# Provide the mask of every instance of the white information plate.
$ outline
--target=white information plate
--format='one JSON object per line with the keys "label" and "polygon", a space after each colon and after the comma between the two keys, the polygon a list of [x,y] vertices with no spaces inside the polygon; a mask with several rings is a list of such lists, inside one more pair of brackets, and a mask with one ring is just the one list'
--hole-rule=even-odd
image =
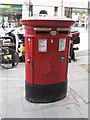
{"label": "white information plate", "polygon": [[55,36],[57,33],[56,31],[51,31],[51,35]]}
{"label": "white information plate", "polygon": [[41,52],[47,52],[47,39],[39,39],[38,42],[38,51]]}
{"label": "white information plate", "polygon": [[65,51],[66,45],[66,38],[59,38],[59,51]]}

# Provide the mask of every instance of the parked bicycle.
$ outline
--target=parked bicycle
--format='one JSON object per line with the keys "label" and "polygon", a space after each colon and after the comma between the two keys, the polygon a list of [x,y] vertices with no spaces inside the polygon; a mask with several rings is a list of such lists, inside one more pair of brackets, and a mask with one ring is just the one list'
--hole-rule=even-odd
{"label": "parked bicycle", "polygon": [[[8,36],[4,36],[6,37],[0,37],[0,63],[1,67],[5,68],[6,69],[11,69],[17,66],[17,65],[19,61],[19,56],[17,52],[15,52],[17,51],[13,49],[14,45],[13,47],[13,41],[12,43],[13,38]],[[5,39],[5,43],[4,41]]]}
{"label": "parked bicycle", "polygon": [[14,50],[10,48],[7,47],[5,48],[0,47],[0,63],[1,67],[2,67],[6,69],[11,69],[17,66],[18,62],[19,62],[19,58],[18,53]]}

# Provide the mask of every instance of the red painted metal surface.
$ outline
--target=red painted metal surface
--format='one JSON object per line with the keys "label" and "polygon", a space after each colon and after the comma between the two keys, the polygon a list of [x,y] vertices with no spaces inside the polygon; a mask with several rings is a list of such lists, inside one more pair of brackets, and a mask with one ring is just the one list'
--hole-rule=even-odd
{"label": "red painted metal surface", "polygon": [[[37,36],[37,37],[34,42],[34,84],[54,84],[60,82],[62,82],[67,79],[66,73],[67,73],[68,53],[68,45],[69,39],[68,41],[68,36],[67,36],[63,35],[65,36],[60,36],[54,37],[50,36],[46,37],[42,36]],[[38,50],[38,38],[47,38],[47,52],[45,53],[39,53]],[[59,37],[65,37],[67,38],[66,49],[63,53],[63,51],[59,52]],[[61,62],[61,56],[62,56],[66,57],[64,58],[64,62]],[[53,39],[53,43],[51,43],[51,39]]]}
{"label": "red painted metal surface", "polygon": [[[24,26],[25,24],[25,55],[26,73],[26,81],[31,84],[38,85],[56,84],[57,83],[63,82],[66,80],[67,80],[68,60],[69,52],[69,43],[70,37],[68,36],[70,32],[67,28],[71,28],[69,27],[74,24],[74,21],[68,19],[52,18],[32,18],[25,20],[21,20],[21,22]],[[40,39],[45,39],[47,42],[47,48],[46,52],[39,52],[39,40],[42,40]],[[59,51],[59,39],[61,38],[66,38],[66,44],[65,51]],[[35,27],[42,28],[51,28],[51,30],[48,29],[44,30],[40,29],[42,30],[35,29]],[[55,31],[56,33],[56,35],[51,35],[51,31]],[[61,57],[64,57],[64,61],[61,61]],[[67,30],[63,29],[65,30],[62,29],[61,28],[66,28],[66,29]],[[60,28],[59,30],[56,29],[59,28]]]}
{"label": "red painted metal surface", "polygon": [[74,32],[76,33],[71,33],[71,37],[78,36],[80,35],[80,32]]}
{"label": "red painted metal surface", "polygon": [[21,24],[25,25],[27,27],[59,27],[66,28],[67,27],[68,28],[75,23],[74,21],[68,18],[64,19],[66,18],[59,18],[55,17],[57,18],[53,17],[55,18],[51,17],[53,18],[48,17],[44,18],[46,17],[32,17],[27,19],[21,20]]}

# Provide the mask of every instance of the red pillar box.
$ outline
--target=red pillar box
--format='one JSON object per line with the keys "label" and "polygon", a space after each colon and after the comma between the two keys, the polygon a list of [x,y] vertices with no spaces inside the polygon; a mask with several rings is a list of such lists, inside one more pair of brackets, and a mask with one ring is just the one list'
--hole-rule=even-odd
{"label": "red pillar box", "polygon": [[69,43],[70,37],[68,36],[70,32],[70,28],[74,23],[74,21],[70,19],[50,18],[35,18],[31,17],[31,18],[25,20],[21,20],[21,25],[22,23],[25,27],[25,64],[26,68],[25,89],[26,99],[31,102],[38,103],[44,103],[53,102],[65,98],[67,94],[67,72],[68,68],[69,48]]}

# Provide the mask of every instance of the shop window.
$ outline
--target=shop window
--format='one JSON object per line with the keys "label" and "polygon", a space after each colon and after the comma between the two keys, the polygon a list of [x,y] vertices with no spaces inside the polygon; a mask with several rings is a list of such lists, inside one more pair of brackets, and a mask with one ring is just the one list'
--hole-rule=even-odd
{"label": "shop window", "polygon": [[54,7],[54,16],[58,16],[58,7]]}

